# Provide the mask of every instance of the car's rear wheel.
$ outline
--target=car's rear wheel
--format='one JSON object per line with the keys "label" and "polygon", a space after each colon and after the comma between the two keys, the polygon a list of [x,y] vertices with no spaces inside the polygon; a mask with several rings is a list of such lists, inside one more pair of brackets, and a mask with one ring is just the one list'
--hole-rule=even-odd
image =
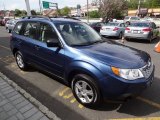
{"label": "car's rear wheel", "polygon": [[19,51],[18,50],[15,54],[16,62],[18,66],[20,69],[25,71],[25,69],[26,71],[28,67],[26,62],[24,60],[22,53]]}
{"label": "car's rear wheel", "polygon": [[94,80],[94,78],[93,80],[90,76],[83,74],[79,74],[77,75],[73,78],[71,86],[73,93],[75,97],[78,101],[79,102],[83,105],[89,107],[93,107],[99,105],[101,98],[100,92],[97,85]]}

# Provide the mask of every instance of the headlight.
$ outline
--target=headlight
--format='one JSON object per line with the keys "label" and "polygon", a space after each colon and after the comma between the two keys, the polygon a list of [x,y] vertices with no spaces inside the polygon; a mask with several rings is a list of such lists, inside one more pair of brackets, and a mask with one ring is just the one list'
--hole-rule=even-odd
{"label": "headlight", "polygon": [[143,78],[144,77],[142,73],[139,69],[122,69],[114,67],[112,67],[112,69],[113,73],[127,80],[134,80],[139,78]]}

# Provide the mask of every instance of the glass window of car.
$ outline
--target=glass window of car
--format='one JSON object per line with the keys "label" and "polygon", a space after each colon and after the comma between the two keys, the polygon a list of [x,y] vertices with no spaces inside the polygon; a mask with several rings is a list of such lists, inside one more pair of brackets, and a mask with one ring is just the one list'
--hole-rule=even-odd
{"label": "glass window of car", "polygon": [[47,40],[57,40],[58,42],[58,36],[56,32],[49,24],[41,23],[40,26],[40,32],[39,30],[40,33],[39,40],[43,42],[47,42]]}
{"label": "glass window of car", "polygon": [[150,27],[150,23],[132,23],[128,26],[135,27]]}
{"label": "glass window of car", "polygon": [[94,43],[99,42],[102,40],[98,33],[93,30],[90,26],[84,23],[78,22],[62,22],[58,23],[55,23],[55,24],[57,28],[61,34],[66,43],[71,46],[74,46],[79,45],[77,46],[85,45],[89,45]]}
{"label": "glass window of car", "polygon": [[119,24],[120,23],[115,23],[109,22],[111,23],[107,23],[106,26],[118,26]]}
{"label": "glass window of car", "polygon": [[129,19],[134,20],[139,20],[139,18],[137,17],[132,17]]}
{"label": "glass window of car", "polygon": [[124,19],[125,20],[127,20],[131,17],[126,16]]}
{"label": "glass window of car", "polygon": [[152,28],[155,29],[156,29],[156,24],[152,22]]}
{"label": "glass window of car", "polygon": [[25,27],[23,35],[30,38],[35,39],[37,38],[37,33],[38,23],[36,22],[28,22]]}
{"label": "glass window of car", "polygon": [[18,22],[15,27],[13,31],[17,34],[21,34],[20,33],[23,23],[22,22]]}

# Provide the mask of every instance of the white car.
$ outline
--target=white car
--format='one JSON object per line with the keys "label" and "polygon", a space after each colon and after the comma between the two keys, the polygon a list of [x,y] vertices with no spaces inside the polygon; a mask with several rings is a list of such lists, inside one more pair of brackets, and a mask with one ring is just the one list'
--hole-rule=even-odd
{"label": "white car", "polygon": [[100,31],[100,33],[102,36],[117,37],[121,39],[124,33],[126,26],[126,24],[124,23],[115,22],[111,22],[107,23],[104,27],[103,25]]}

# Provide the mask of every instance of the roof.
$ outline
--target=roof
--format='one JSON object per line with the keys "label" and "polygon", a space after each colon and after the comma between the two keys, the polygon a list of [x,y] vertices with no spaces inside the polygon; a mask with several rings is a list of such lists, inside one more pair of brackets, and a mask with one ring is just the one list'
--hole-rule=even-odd
{"label": "roof", "polygon": [[[82,22],[78,20],[73,18],[59,18],[61,17],[57,18],[51,18],[43,16],[44,17],[38,16],[40,17],[28,16],[26,17],[24,17],[20,20],[18,21],[37,21],[41,22],[39,21],[50,22],[56,23],[61,22]],[[27,17],[28,17],[28,18],[27,19]],[[33,18],[32,19],[32,17],[33,17]]]}

